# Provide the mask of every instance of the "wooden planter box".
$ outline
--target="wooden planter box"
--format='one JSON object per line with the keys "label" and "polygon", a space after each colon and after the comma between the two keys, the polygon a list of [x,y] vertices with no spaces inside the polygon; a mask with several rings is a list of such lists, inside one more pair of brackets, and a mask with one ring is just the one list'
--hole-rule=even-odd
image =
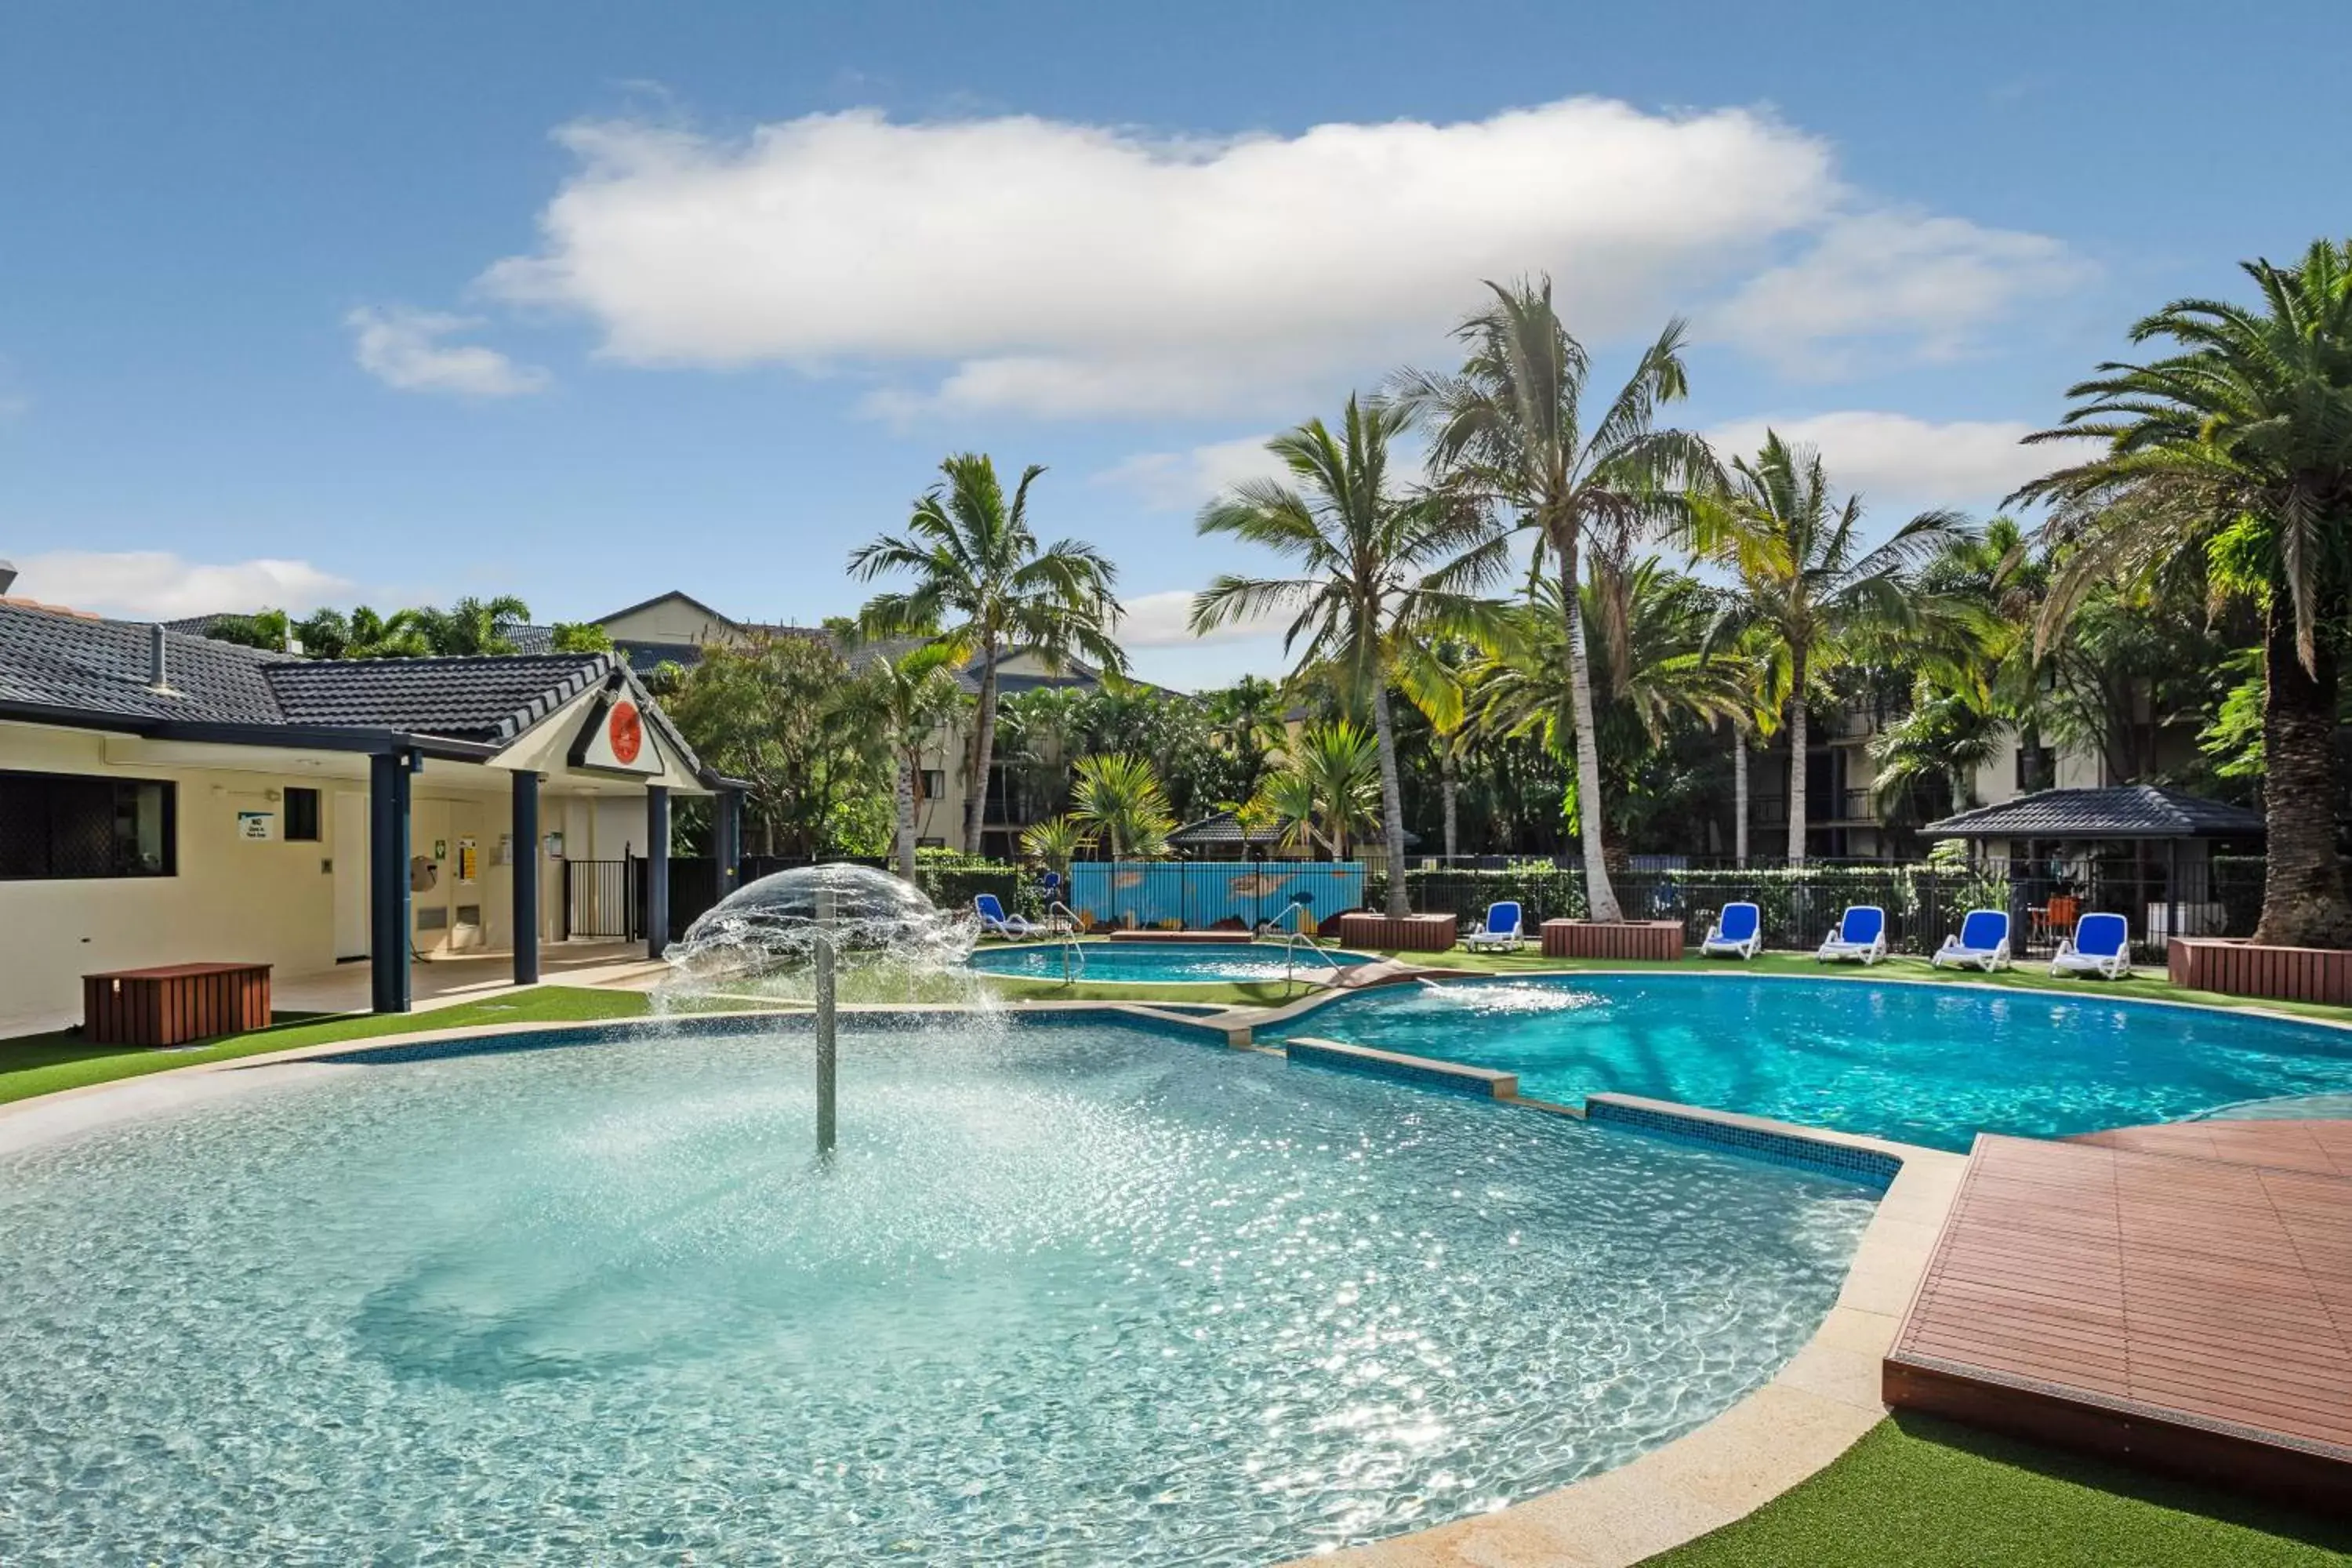
{"label": "wooden planter box", "polygon": [[271,965],[241,963],[192,963],[84,975],[84,1034],[92,1043],[152,1047],[174,1046],[192,1040],[267,1027],[271,1022]]}
{"label": "wooden planter box", "polygon": [[1446,914],[1418,914],[1393,921],[1381,914],[1360,911],[1340,915],[1337,928],[1337,937],[1342,947],[1435,952],[1449,951],[1455,943],[1458,917]]}
{"label": "wooden planter box", "polygon": [[2226,994],[2352,1005],[2352,951],[2256,945],[2243,941],[2176,938],[2168,945],[2168,976],[2176,985]]}
{"label": "wooden planter box", "polygon": [[1646,961],[1673,961],[1681,959],[1684,950],[1684,928],[1678,921],[1602,922],[1566,920],[1545,921],[1540,928],[1542,951],[1545,956]]}

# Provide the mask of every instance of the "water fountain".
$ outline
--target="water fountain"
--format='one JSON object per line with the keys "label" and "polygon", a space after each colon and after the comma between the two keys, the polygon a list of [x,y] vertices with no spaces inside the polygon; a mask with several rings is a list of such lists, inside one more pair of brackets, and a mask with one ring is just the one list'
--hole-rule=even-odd
{"label": "water fountain", "polygon": [[740,997],[809,1001],[814,1007],[817,1148],[829,1154],[835,1146],[839,993],[844,973],[866,976],[886,986],[902,981],[910,999],[922,978],[961,975],[977,935],[975,921],[939,910],[918,889],[888,873],[863,866],[832,863],[779,872],[747,884],[700,915],[666,955],[676,972],[657,994],[664,1006],[687,999]]}

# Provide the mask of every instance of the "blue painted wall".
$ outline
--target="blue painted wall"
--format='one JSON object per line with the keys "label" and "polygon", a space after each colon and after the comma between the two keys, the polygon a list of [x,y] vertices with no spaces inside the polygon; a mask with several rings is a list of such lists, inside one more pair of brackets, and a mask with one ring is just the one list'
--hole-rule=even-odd
{"label": "blue painted wall", "polygon": [[1357,862],[1079,862],[1072,867],[1070,904],[1090,926],[1210,928],[1230,918],[1253,927],[1280,915],[1295,898],[1307,898],[1310,931],[1314,923],[1363,905],[1364,867]]}

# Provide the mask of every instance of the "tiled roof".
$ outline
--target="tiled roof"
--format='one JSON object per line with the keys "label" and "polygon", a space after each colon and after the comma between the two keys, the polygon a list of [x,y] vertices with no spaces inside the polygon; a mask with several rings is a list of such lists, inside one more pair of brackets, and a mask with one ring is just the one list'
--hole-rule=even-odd
{"label": "tiled roof", "polygon": [[1956,815],[1927,825],[1921,831],[1929,837],[2031,838],[2120,838],[2252,837],[2264,833],[2263,818],[2252,810],[2156,785],[2134,784],[2092,788],[2051,789]]}
{"label": "tiled roof", "polygon": [[[614,656],[600,653],[317,661],[164,630],[166,687],[152,685],[153,626],[0,600],[0,704],[83,716],[173,723],[302,727],[396,734],[494,744],[510,741],[560,706],[604,681],[620,666]],[[647,714],[688,770],[700,772],[693,752],[656,705],[647,705]]]}
{"label": "tiled roof", "polygon": [[1280,829],[1269,826],[1245,832],[1233,810],[1223,810],[1177,829],[1167,836],[1168,843],[1176,847],[1246,843],[1273,844],[1281,838]]}
{"label": "tiled roof", "polygon": [[159,721],[273,723],[281,720],[266,672],[287,657],[169,631],[164,634],[166,689],[151,685],[153,628],[147,624],[108,621],[59,609],[0,602],[0,701]]}
{"label": "tiled roof", "polygon": [[599,653],[287,662],[273,666],[268,673],[286,721],[299,724],[376,729],[490,742],[508,741],[551,710],[602,679],[613,667],[609,657]]}

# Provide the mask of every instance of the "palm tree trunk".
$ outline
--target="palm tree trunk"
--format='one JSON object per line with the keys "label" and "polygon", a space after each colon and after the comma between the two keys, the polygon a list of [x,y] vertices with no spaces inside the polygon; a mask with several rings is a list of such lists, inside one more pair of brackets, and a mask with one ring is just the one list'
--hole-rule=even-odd
{"label": "palm tree trunk", "polygon": [[915,800],[916,756],[910,752],[902,751],[898,763],[897,792],[897,832],[896,853],[899,877],[911,885],[916,882],[916,825]]}
{"label": "palm tree trunk", "polygon": [[1409,911],[1404,867],[1404,830],[1400,777],[1391,707],[1386,681],[1376,677],[1373,682],[1372,703],[1381,776],[1383,835],[1388,862],[1386,912],[1390,919],[1402,919]]}
{"label": "palm tree trunk", "polygon": [[1440,752],[1444,854],[1449,868],[1458,856],[1457,808],[1458,779],[1458,763],[1452,746],[1447,743]]}
{"label": "palm tree trunk", "polygon": [[1789,816],[1787,862],[1791,868],[1804,865],[1806,847],[1806,797],[1808,729],[1809,717],[1805,697],[1807,650],[1801,646],[1792,649],[1791,672],[1792,682],[1788,731],[1791,744],[1787,804]]}
{"label": "palm tree trunk", "polygon": [[1591,671],[1577,584],[1579,560],[1576,536],[1570,531],[1559,549],[1567,647],[1570,656],[1574,752],[1577,774],[1580,847],[1587,881],[1589,917],[1595,921],[1619,922],[1624,918],[1613,890],[1605,858],[1601,787]]}
{"label": "palm tree trunk", "polygon": [[2273,592],[2266,628],[2264,739],[2267,858],[2263,910],[2253,938],[2256,943],[2330,948],[2352,947],[2352,919],[2335,837],[2338,656],[2324,632],[2316,645],[2316,670],[2305,670],[2296,653],[2292,598],[2284,592]]}
{"label": "palm tree trunk", "polygon": [[965,854],[976,857],[980,853],[992,759],[998,686],[993,637],[989,639],[983,650],[983,667],[972,751],[973,771],[968,784],[964,840]]}
{"label": "palm tree trunk", "polygon": [[1744,729],[1735,721],[1732,725],[1734,739],[1733,766],[1735,803],[1735,860],[1737,868],[1747,868],[1749,852],[1749,773],[1748,740]]}

